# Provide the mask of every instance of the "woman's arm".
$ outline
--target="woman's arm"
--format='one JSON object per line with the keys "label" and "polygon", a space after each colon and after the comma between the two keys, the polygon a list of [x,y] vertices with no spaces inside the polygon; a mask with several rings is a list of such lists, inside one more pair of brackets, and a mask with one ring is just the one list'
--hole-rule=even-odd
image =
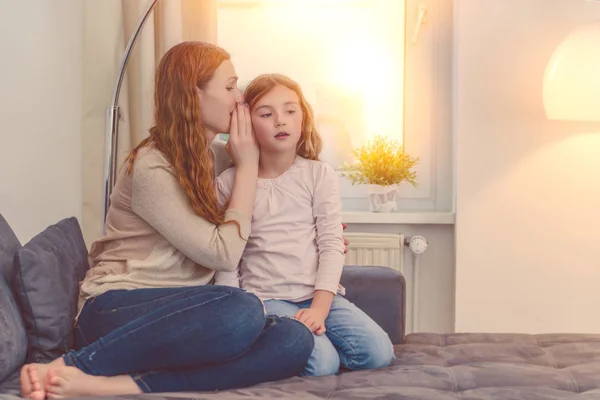
{"label": "woman's arm", "polygon": [[[251,218],[251,207],[247,203],[253,204],[254,196],[247,200],[239,199],[231,204],[225,215],[225,220],[234,220],[239,223],[240,229],[233,223],[215,225],[198,216],[192,209],[186,196],[165,160],[156,152],[151,152],[137,159],[134,167],[132,181],[132,210],[142,218],[176,248],[195,262],[207,268],[219,271],[234,271],[237,267],[249,234]],[[234,189],[239,197],[240,191],[257,185],[241,181]],[[251,180],[252,174],[247,174],[246,179]]]}
{"label": "woman's arm", "polygon": [[[222,207],[226,204],[230,197],[236,169],[232,168],[230,170],[226,170],[219,176],[215,179],[215,187],[219,206]],[[240,287],[239,264],[235,271],[216,271],[214,278],[214,284],[225,286]]]}

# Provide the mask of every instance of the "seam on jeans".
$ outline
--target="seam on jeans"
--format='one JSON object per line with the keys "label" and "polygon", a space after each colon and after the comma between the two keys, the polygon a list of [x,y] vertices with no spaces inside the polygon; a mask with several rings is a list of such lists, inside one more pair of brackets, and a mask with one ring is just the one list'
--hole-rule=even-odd
{"label": "seam on jeans", "polygon": [[151,393],[152,391],[151,389],[142,378],[141,375],[137,374],[135,375],[130,375],[130,376],[135,383],[141,388],[143,392],[147,393]]}
{"label": "seam on jeans", "polygon": [[141,303],[124,306],[113,308],[106,310],[94,310],[94,314],[107,313],[130,309],[141,306],[145,306],[153,303],[159,301],[171,298],[172,297],[177,296],[188,293],[197,289],[197,287],[192,287],[183,291],[179,291],[168,295],[157,298]]}
{"label": "seam on jeans", "polygon": [[[141,326],[122,335],[116,338],[109,342],[103,344],[102,347],[105,348],[114,343],[138,331],[163,320],[169,317],[188,310],[211,303],[218,300],[231,295],[231,293],[224,292],[222,296],[215,298],[199,304],[195,304],[186,308],[178,310],[162,317],[158,319]],[[97,350],[88,355],[88,357],[92,357],[98,350]]]}
{"label": "seam on jeans", "polygon": [[78,331],[82,338],[84,342],[84,346],[81,346],[81,348],[86,346],[90,344],[90,343],[84,334],[80,324],[77,324],[76,329]]}

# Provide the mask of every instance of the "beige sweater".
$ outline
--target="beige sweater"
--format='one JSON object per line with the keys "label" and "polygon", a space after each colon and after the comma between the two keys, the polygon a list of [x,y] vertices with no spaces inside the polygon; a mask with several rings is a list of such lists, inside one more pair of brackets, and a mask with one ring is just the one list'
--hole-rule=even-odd
{"label": "beige sweater", "polygon": [[[86,300],[111,290],[126,289],[195,286],[210,284],[216,271],[233,271],[237,268],[249,235],[251,216],[243,215],[231,209],[226,212],[226,219],[235,219],[241,224],[242,239],[235,224],[213,225],[197,215],[190,206],[187,198],[180,186],[168,161],[158,150],[152,148],[140,150],[131,175],[126,173],[126,168],[122,168],[111,196],[111,204],[107,217],[105,235],[92,244],[89,255],[90,269],[81,285],[79,304],[79,311]],[[222,141],[214,140],[212,147],[215,157],[215,176],[219,175],[230,163]]]}

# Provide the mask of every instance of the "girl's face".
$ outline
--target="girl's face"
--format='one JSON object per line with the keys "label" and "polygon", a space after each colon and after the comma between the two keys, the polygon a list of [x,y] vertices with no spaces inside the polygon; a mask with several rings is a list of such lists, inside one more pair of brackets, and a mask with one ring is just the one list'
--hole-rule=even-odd
{"label": "girl's face", "polygon": [[296,148],[301,136],[302,129],[303,115],[298,95],[292,90],[282,85],[277,85],[259,100],[253,107],[251,111],[251,118],[256,138],[260,147],[261,152],[274,153],[296,152]]}
{"label": "girl's face", "polygon": [[204,87],[198,90],[200,98],[200,113],[202,122],[208,134],[213,137],[219,133],[229,133],[230,128],[231,114],[235,106],[236,102],[242,101],[242,96],[237,84],[238,77],[235,72],[234,66],[230,60],[226,60],[217,68],[211,78]]}

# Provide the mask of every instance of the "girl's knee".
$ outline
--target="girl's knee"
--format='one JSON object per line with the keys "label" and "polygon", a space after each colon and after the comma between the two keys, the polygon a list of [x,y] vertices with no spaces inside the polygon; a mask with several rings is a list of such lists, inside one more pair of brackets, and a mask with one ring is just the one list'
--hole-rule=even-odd
{"label": "girl's knee", "polygon": [[354,370],[375,369],[388,367],[392,364],[395,358],[394,349],[393,345],[387,334],[382,330],[374,332],[370,335],[365,336],[362,341],[354,346],[354,350],[351,354],[347,354],[345,363],[348,368]]}
{"label": "girl's knee", "polygon": [[373,369],[384,368],[390,366],[395,358],[393,345],[386,333],[384,337],[377,338],[368,344],[366,353],[362,361],[362,369]]}
{"label": "girl's knee", "polygon": [[372,344],[371,355],[369,362],[366,363],[365,368],[371,369],[384,368],[390,366],[393,362],[395,358],[394,349],[391,341],[389,339]]}
{"label": "girl's knee", "polygon": [[309,376],[323,376],[334,375],[338,373],[340,368],[341,362],[338,352],[329,340],[315,340],[315,346],[302,375]]}
{"label": "girl's knee", "polygon": [[318,358],[314,359],[310,358],[302,374],[304,376],[327,376],[334,375],[338,373],[340,368],[340,361],[339,357],[336,352],[335,356]]}

